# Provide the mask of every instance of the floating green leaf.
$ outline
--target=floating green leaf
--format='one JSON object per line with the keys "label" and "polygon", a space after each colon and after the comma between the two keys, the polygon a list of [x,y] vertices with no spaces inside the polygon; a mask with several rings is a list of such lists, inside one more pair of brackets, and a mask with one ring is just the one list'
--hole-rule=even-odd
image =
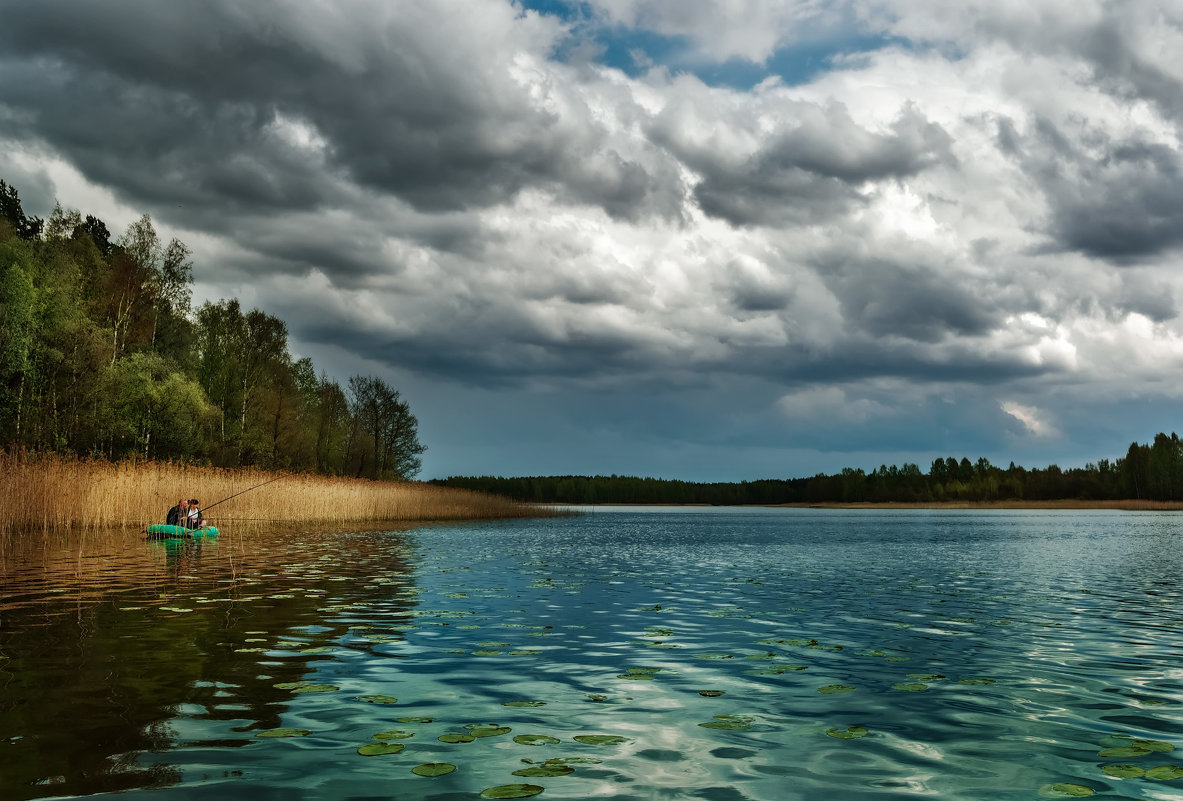
{"label": "floating green leaf", "polygon": [[1150,739],[1134,739],[1132,742],[1135,747],[1147,750],[1153,752],[1168,752],[1174,750],[1174,746],[1168,742]]}
{"label": "floating green leaf", "polygon": [[764,668],[755,668],[746,670],[743,672],[754,675],[783,675],[784,673],[797,671],[806,670],[808,666],[803,665],[781,664],[768,666]]}
{"label": "floating green leaf", "polygon": [[853,726],[843,730],[835,728],[827,729],[826,735],[839,739],[855,739],[865,737],[869,732],[865,727],[859,726]]}
{"label": "floating green leaf", "polygon": [[553,777],[567,775],[574,772],[574,768],[567,765],[559,764],[548,764],[538,765],[513,771],[511,775],[536,778],[545,777]]}
{"label": "floating green leaf", "polygon": [[278,728],[256,733],[254,737],[265,738],[274,738],[297,737],[306,736],[312,733],[310,730],[298,728]]}
{"label": "floating green leaf", "polygon": [[559,743],[560,740],[547,735],[537,734],[524,734],[513,737],[514,742],[523,745],[537,746],[555,744]]}
{"label": "floating green leaf", "polygon": [[908,682],[904,683],[899,683],[892,685],[892,688],[898,690],[912,692],[922,691],[927,689],[929,685],[919,682]]}
{"label": "floating green leaf", "polygon": [[390,704],[397,703],[398,699],[392,696],[386,695],[377,694],[373,695],[367,695],[359,696],[354,700],[356,700],[368,703],[381,704]]}
{"label": "floating green leaf", "polygon": [[305,686],[292,689],[292,693],[318,693],[335,691],[340,689],[338,686],[329,684],[310,684]]}
{"label": "floating green leaf", "polygon": [[995,680],[987,678],[968,678],[959,680],[958,684],[969,685],[987,685],[994,684]]}
{"label": "floating green leaf", "polygon": [[410,731],[398,729],[388,730],[376,733],[370,738],[385,741],[389,740],[404,739],[413,737],[414,733]]}
{"label": "floating green leaf", "polygon": [[947,678],[944,674],[920,673],[909,673],[908,676],[914,679],[918,682],[930,682],[943,680]]}
{"label": "floating green leaf", "polygon": [[856,689],[854,686],[841,684],[830,684],[822,687],[818,689],[818,692],[824,694],[835,694],[849,692]]}
{"label": "floating green leaf", "polygon": [[436,777],[446,775],[455,771],[457,767],[451,763],[441,762],[419,764],[410,770],[417,775],[427,777]]}
{"label": "floating green leaf", "polygon": [[1102,767],[1102,771],[1108,775],[1120,778],[1138,778],[1143,776],[1146,772],[1143,768],[1132,765],[1107,765]]}
{"label": "floating green leaf", "polygon": [[360,747],[357,751],[360,755],[367,756],[371,756],[391,754],[396,754],[404,750],[404,745],[400,743],[372,743]]}
{"label": "floating green leaf", "polygon": [[1058,798],[1067,797],[1086,797],[1094,795],[1095,791],[1087,786],[1073,783],[1054,783],[1041,786],[1039,790],[1039,794],[1044,797]]}
{"label": "floating green leaf", "polygon": [[557,757],[548,759],[543,764],[552,765],[587,764],[601,764],[602,760],[596,758],[586,757]]}
{"label": "floating green leaf", "polygon": [[738,715],[716,715],[714,720],[698,724],[701,727],[713,729],[732,730],[752,730],[754,720],[750,716]]}
{"label": "floating green leaf", "polygon": [[475,738],[473,735],[465,733],[447,733],[436,738],[441,742],[453,744],[460,743],[466,743],[473,742]]}
{"label": "floating green leaf", "polygon": [[469,730],[475,738],[483,738],[499,736],[509,733],[512,728],[493,724],[469,724],[465,727]]}
{"label": "floating green leaf", "polygon": [[572,738],[578,742],[589,745],[616,745],[628,742],[628,738],[622,736],[612,735],[577,735]]}
{"label": "floating green leaf", "polygon": [[473,655],[480,656],[486,656],[497,655],[502,653],[499,649],[479,649],[472,651]]}
{"label": "floating green leaf", "polygon": [[410,724],[416,723],[421,724],[431,723],[435,720],[429,717],[401,717],[395,719],[395,722]]}
{"label": "floating green leaf", "polygon": [[724,691],[718,690],[703,690],[699,691],[699,695],[711,698],[718,697],[724,695]]}
{"label": "floating green leaf", "polygon": [[1104,749],[1099,752],[1099,756],[1106,758],[1126,758],[1144,756],[1152,752],[1148,749],[1142,748],[1135,746],[1120,746]]}
{"label": "floating green leaf", "polygon": [[734,655],[727,653],[706,653],[702,654],[697,654],[696,657],[703,659],[713,659],[717,660],[726,659],[732,659]]}
{"label": "floating green leaf", "polygon": [[535,700],[523,700],[521,701],[515,701],[505,702],[501,705],[509,707],[534,708],[544,706],[545,706],[547,702]]}
{"label": "floating green leaf", "polygon": [[1152,768],[1146,771],[1146,777],[1153,780],[1168,781],[1183,778],[1183,766],[1177,765],[1165,765]]}
{"label": "floating green leaf", "polygon": [[481,797],[487,799],[513,799],[528,798],[543,792],[543,787],[537,785],[527,784],[514,784],[510,785],[503,785],[488,788],[482,791]]}

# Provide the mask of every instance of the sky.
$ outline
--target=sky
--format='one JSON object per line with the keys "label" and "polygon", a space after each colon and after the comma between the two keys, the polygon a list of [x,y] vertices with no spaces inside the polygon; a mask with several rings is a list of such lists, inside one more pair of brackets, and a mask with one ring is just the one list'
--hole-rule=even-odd
{"label": "sky", "polygon": [[679,0],[212,0],[162,3],[155,0],[0,0],[0,176],[19,190],[26,212],[46,217],[56,203],[102,218],[116,235],[142,214],[193,249],[196,301],[235,297],[288,323],[291,351],[343,383],[352,374],[378,375],[397,387],[419,420],[424,479],[461,475],[624,474],[713,482],[795,477],[953,456],[1038,467],[1120,458],[1131,443],[1183,428],[1183,270],[1183,4],[1175,0]]}

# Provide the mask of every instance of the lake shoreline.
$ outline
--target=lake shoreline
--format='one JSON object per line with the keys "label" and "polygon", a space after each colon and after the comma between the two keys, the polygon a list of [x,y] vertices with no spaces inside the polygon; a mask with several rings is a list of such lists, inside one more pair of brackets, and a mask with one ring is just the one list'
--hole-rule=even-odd
{"label": "lake shoreline", "polygon": [[1003,510],[1073,510],[1078,511],[1099,510],[1142,511],[1183,511],[1183,502],[1136,500],[1085,500],[1063,499],[1059,500],[1035,501],[1013,500],[985,501],[905,502],[877,502],[825,503],[800,502],[774,505],[774,508],[878,509],[888,509]]}
{"label": "lake shoreline", "polygon": [[538,505],[594,509],[599,506],[630,507],[771,508],[901,510],[1071,510],[1079,511],[1098,510],[1133,511],[1183,511],[1183,501],[1156,501],[1132,499],[1122,500],[1090,500],[1062,499],[1041,501],[1013,500],[984,501],[902,502],[794,502],[777,504],[719,505],[700,503],[681,504],[673,503],[546,503]]}

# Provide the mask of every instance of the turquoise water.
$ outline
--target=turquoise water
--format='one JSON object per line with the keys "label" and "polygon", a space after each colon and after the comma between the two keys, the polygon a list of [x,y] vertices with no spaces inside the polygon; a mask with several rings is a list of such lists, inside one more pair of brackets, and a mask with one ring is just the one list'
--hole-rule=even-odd
{"label": "turquoise water", "polygon": [[[457,525],[384,532],[300,532],[220,537],[216,542],[146,543],[129,536],[33,545],[4,555],[0,589],[0,799],[28,799],[123,791],[136,798],[473,799],[489,788],[522,783],[543,789],[540,798],[695,799],[1030,799],[1044,797],[1183,798],[1183,563],[1180,514],[1110,512],[599,508],[581,517]],[[433,778],[411,772],[423,763],[451,763],[455,771]],[[359,754],[368,745],[403,745],[397,753]],[[446,734],[479,734],[469,742],[443,743]]]}

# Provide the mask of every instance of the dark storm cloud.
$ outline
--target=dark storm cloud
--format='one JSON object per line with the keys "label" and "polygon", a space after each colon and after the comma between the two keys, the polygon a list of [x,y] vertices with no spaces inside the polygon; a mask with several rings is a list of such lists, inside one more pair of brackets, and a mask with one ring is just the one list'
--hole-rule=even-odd
{"label": "dark storm cloud", "polygon": [[703,177],[695,188],[695,196],[704,211],[739,225],[776,225],[788,222],[811,223],[830,218],[863,201],[862,190],[867,182],[913,175],[942,160],[950,159],[950,137],[940,126],[925,119],[916,109],[908,106],[887,132],[877,134],[858,125],[842,105],[819,106],[802,103],[784,109],[787,129],[776,134],[745,159],[737,160],[734,155],[720,150],[688,146],[666,120],[658,120],[654,134]]}
{"label": "dark storm cloud", "polygon": [[1010,120],[1000,120],[998,140],[1002,149],[1018,160],[1041,187],[1051,209],[1048,230],[1058,248],[1076,251],[1120,264],[1158,256],[1183,245],[1183,155],[1178,148],[1132,136],[1116,138],[1101,130],[1087,128],[1080,133],[1062,130],[1044,117],[1033,120],[1030,133],[1023,137]]}
{"label": "dark storm cloud", "polygon": [[999,312],[990,308],[988,300],[951,278],[953,271],[934,269],[922,264],[898,262],[886,257],[853,256],[839,253],[830,255],[817,264],[819,273],[841,303],[848,326],[877,337],[896,337],[923,343],[935,343],[965,336],[980,336],[999,326],[1001,319]]}
{"label": "dark storm cloud", "polygon": [[[334,183],[343,178],[431,210],[467,208],[502,202],[526,187],[538,186],[629,219],[649,212],[676,215],[679,194],[667,191],[673,166],[647,167],[612,146],[576,92],[540,86],[563,96],[538,100],[533,85],[506,79],[513,53],[500,53],[501,41],[482,41],[478,31],[425,36],[421,18],[448,13],[415,3],[396,10],[378,3],[355,3],[346,11],[273,2],[201,4],[200,12],[148,2],[79,3],[51,0],[6,8],[0,47],[7,57],[0,82],[0,103],[11,112],[0,119],[0,133],[47,142],[67,155],[89,179],[122,188],[134,202],[201,199],[258,209],[310,208],[334,201]],[[285,137],[285,127],[303,129],[312,140],[307,149]],[[485,4],[484,12],[512,16],[513,9]],[[476,24],[452,19],[452,29]],[[530,34],[515,32],[525,49]],[[568,107],[562,115],[549,108],[556,103]]]}

